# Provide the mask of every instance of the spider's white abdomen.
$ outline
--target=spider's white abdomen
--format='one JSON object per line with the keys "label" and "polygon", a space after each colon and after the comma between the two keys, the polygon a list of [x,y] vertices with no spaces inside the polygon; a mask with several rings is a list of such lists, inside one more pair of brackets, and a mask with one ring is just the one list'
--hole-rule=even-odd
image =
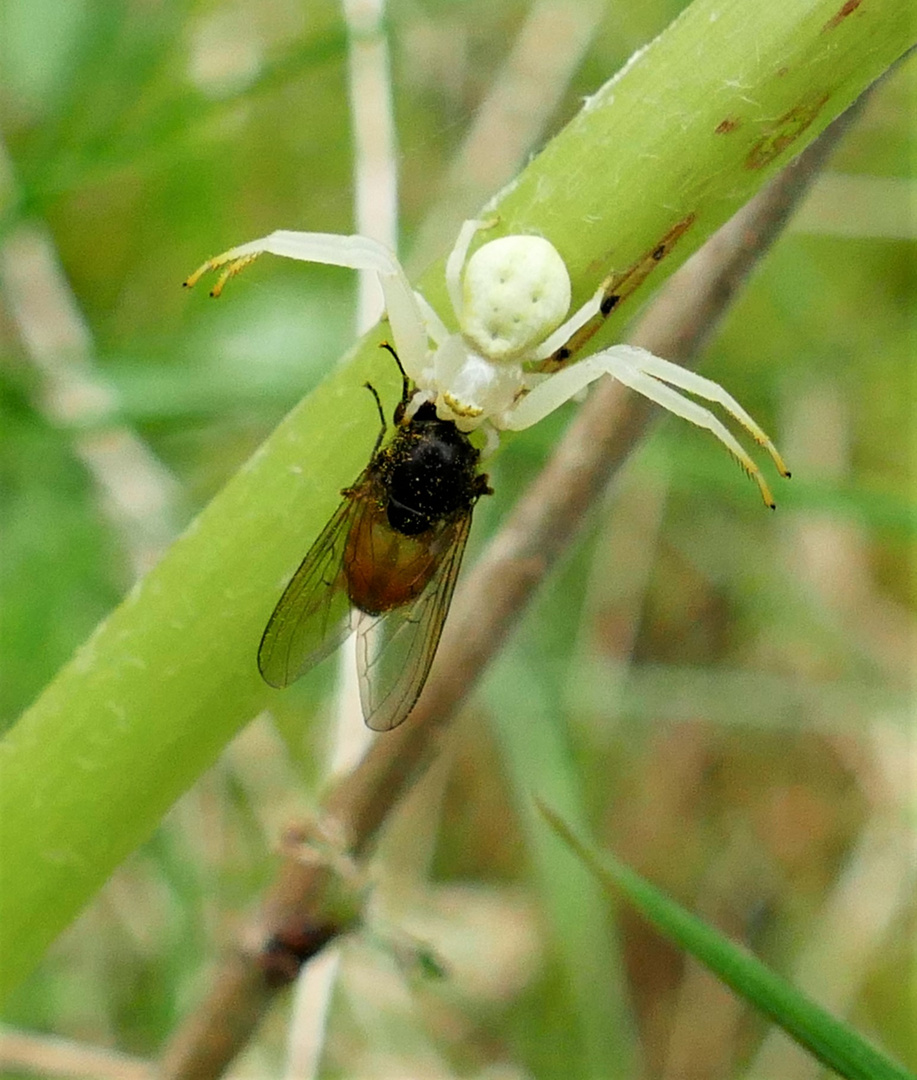
{"label": "spider's white abdomen", "polygon": [[485,244],[469,258],[464,274],[461,328],[466,338],[488,359],[497,362],[518,357],[545,338],[562,323],[570,306],[571,286],[566,266],[554,246],[541,236],[506,236]]}

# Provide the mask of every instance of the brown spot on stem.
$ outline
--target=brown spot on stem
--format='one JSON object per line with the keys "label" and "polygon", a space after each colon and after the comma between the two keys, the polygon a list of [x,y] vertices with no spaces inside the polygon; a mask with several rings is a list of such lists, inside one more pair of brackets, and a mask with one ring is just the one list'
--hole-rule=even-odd
{"label": "brown spot on stem", "polygon": [[827,92],[799,103],[777,120],[771,124],[765,135],[753,146],[745,161],[745,168],[752,170],[761,169],[773,161],[798,139],[801,134],[811,125],[830,96]]}
{"label": "brown spot on stem", "polygon": [[730,133],[740,126],[741,120],[736,117],[725,117],[715,129],[715,134],[726,134]]}
{"label": "brown spot on stem", "polygon": [[834,29],[838,26],[861,5],[862,0],[847,0],[836,14],[823,25],[821,32],[823,33]]}
{"label": "brown spot on stem", "polygon": [[611,273],[603,283],[603,294],[600,303],[599,314],[574,334],[567,343],[541,364],[537,370],[544,372],[555,371],[587,342],[598,330],[604,319],[624,301],[635,292],[696,220],[696,213],[691,213],[671,227],[656,244],[625,271]]}

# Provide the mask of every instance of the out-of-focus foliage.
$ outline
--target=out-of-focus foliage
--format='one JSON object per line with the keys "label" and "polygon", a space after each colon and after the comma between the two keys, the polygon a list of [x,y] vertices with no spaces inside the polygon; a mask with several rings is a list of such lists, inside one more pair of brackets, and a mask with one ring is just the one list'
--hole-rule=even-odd
{"label": "out-of-focus foliage", "polygon": [[[540,846],[529,820],[529,791],[555,791],[584,805],[599,835],[626,860],[915,1066],[915,1028],[904,1003],[913,987],[914,874],[905,831],[914,631],[913,387],[915,242],[912,113],[917,68],[911,58],[878,89],[815,192],[738,303],[704,367],[772,431],[795,473],[771,516],[712,439],[665,419],[590,521],[586,540],[555,576],[456,731],[451,766],[427,778],[391,829],[384,852],[414,896],[389,905],[445,961],[447,980],[409,978],[379,943],[350,943],[325,1049],[328,1074],[375,1075],[370,1066],[438,1055],[463,1074],[511,1061],[516,1075],[586,1076],[603,1039],[587,1001],[620,998],[634,1033],[648,1076],[787,1074],[792,1051],[765,1036],[763,1024],[623,912],[620,970],[594,970],[594,955],[615,955],[600,913],[586,904],[565,926],[553,888],[567,855]],[[119,3],[6,0],[0,12],[0,230],[0,490],[3,724],[9,724],[131,583],[137,557],[135,519],[112,509],[107,482],[143,507],[150,491],[94,469],[93,434],[127,433],[149,452],[165,503],[159,535],[180,529],[351,341],[354,281],[346,272],[266,262],[214,305],[178,286],[204,256],[278,227],[349,231],[353,223],[346,33],[337,4],[299,0]],[[232,941],[238,917],[268,878],[280,825],[309,803],[326,747],[302,744],[297,710],[317,706],[327,678],[291,694],[288,714],[254,725],[168,819],[155,841],[131,859],[8,1007],[7,1022],[152,1056],[195,998],[205,962]],[[528,5],[431,2],[391,5],[388,20],[399,150],[403,256],[426,234],[469,126],[490,95],[530,13]],[[677,3],[610,5],[553,107],[532,124],[543,140],[639,46],[667,25]],[[37,237],[57,262],[59,293],[37,269],[29,289],[47,334],[83,324],[77,398],[66,371],[46,364],[8,284],[23,263],[21,238]],[[568,412],[515,439],[492,469],[496,494],[475,515],[478,546],[538,467]],[[283,1053],[287,1012],[279,1006],[251,1053],[251,1068],[272,1075]],[[91,388],[107,388],[107,411],[93,410]],[[559,34],[541,49],[575,48]],[[402,1003],[405,984],[416,993],[416,1010]]]}

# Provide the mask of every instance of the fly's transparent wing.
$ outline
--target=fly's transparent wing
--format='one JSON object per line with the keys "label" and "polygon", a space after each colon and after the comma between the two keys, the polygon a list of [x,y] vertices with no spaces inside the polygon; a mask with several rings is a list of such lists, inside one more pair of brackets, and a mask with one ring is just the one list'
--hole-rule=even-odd
{"label": "fly's transparent wing", "polygon": [[339,646],[350,631],[349,619],[350,605],[343,563],[348,534],[354,522],[364,511],[366,503],[361,497],[359,482],[353,494],[346,497],[313,545],[284,591],[266,626],[258,651],[258,668],[267,683],[278,688],[286,687]]}
{"label": "fly's transparent wing", "polygon": [[456,583],[471,524],[471,508],[444,526],[442,534],[433,541],[442,547],[442,557],[423,591],[410,603],[378,616],[360,615],[357,628],[357,662],[362,707],[367,726],[376,731],[388,731],[399,725],[407,717],[422,691],[437,649]]}

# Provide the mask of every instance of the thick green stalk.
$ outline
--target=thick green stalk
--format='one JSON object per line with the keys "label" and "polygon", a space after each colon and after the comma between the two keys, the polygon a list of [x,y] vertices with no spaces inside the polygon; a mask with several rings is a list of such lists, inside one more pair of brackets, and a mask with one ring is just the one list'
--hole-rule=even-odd
{"label": "thick green stalk", "polygon": [[[254,661],[258,638],[282,584],[370,453],[377,429],[375,406],[360,385],[370,374],[394,392],[389,365],[378,360],[379,329],[291,414],[62,671],[0,744],[0,996],[28,973],[46,946],[88,900],[123,857],[152,832],[164,811],[213,760],[223,745],[273,694],[259,680]],[[645,280],[655,285],[914,43],[914,27],[908,0],[819,0],[750,4],[743,0],[697,0],[669,29],[602,90],[490,208],[500,217],[496,232],[540,231],[556,244],[569,266],[578,302],[611,272],[622,275],[622,295]],[[439,266],[420,285],[442,311],[444,292]]]}

